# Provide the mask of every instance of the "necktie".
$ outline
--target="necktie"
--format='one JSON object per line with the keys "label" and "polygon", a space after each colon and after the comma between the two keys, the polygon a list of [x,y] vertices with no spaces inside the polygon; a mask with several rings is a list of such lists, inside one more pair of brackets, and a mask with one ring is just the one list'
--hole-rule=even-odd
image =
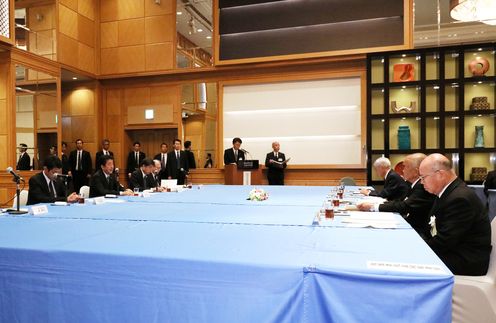
{"label": "necktie", "polygon": [[49,187],[50,197],[54,199],[55,197],[55,192],[53,187],[53,183],[51,180],[49,183]]}
{"label": "necktie", "polygon": [[80,171],[82,170],[81,159],[81,151],[78,151],[77,164],[78,164],[77,166],[77,170]]}
{"label": "necktie", "polygon": [[146,174],[143,178],[144,185],[144,189],[147,189],[148,188],[147,183],[147,178]]}
{"label": "necktie", "polygon": [[276,151],[275,156],[275,158],[278,158],[278,153]]}
{"label": "necktie", "polygon": [[108,187],[110,186],[110,176],[106,176],[106,179]]}
{"label": "necktie", "polygon": [[137,151],[135,154],[136,164],[137,169],[139,166],[139,154]]}
{"label": "necktie", "polygon": [[234,150],[235,158],[236,162],[238,159],[238,151],[236,150]]}
{"label": "necktie", "polygon": [[161,160],[162,168],[165,168],[166,164],[165,166],[165,155],[166,154],[162,153],[162,159]]}
{"label": "necktie", "polygon": [[176,151],[177,168],[178,169],[180,169],[180,152],[178,151]]}

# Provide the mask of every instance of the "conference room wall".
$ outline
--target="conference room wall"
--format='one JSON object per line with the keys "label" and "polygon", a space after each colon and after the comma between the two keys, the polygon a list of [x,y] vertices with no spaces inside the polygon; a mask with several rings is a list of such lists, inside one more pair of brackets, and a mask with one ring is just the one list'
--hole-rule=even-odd
{"label": "conference room wall", "polygon": [[100,95],[98,82],[94,82],[80,83],[74,86],[65,86],[62,92],[62,140],[68,144],[68,149],[67,153],[76,148],[75,143],[76,139],[82,139],[84,143],[84,149],[90,152],[93,160],[97,150],[100,148],[101,128],[101,116],[99,112],[98,104]]}
{"label": "conference room wall", "polygon": [[59,62],[75,68],[79,70],[93,74],[97,74],[97,45],[96,47],[97,37],[98,15],[96,12],[98,0],[73,1],[75,0],[57,0],[57,18],[58,30],[56,43],[58,47],[57,51]]}
{"label": "conference room wall", "polygon": [[100,74],[105,75],[118,75],[141,72],[160,71],[173,69],[175,65],[175,45],[176,41],[175,30],[175,0],[162,0],[158,3],[153,0],[106,0],[100,2]]}
{"label": "conference room wall", "polygon": [[[13,79],[14,71],[9,59],[7,53],[1,53],[0,58],[0,147],[4,147],[3,151],[0,155],[0,168],[5,169],[9,166],[9,162],[14,160],[16,152],[10,147],[15,147],[15,131],[13,121],[15,117],[15,98],[13,96],[14,91],[13,84]],[[0,185],[0,203],[7,200],[10,192],[6,187]]]}

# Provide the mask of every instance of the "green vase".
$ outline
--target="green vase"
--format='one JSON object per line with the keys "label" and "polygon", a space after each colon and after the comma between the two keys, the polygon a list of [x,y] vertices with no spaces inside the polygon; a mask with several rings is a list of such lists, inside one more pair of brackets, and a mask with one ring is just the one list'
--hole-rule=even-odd
{"label": "green vase", "polygon": [[475,126],[475,140],[474,147],[477,148],[484,148],[484,136],[483,129],[484,131],[484,126]]}

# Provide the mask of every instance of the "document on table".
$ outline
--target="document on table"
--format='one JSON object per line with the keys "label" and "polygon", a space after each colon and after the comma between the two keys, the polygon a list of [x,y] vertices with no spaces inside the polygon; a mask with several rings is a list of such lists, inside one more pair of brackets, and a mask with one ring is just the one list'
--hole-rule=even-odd
{"label": "document on table", "polygon": [[349,211],[349,217],[342,219],[342,223],[347,224],[347,227],[369,227],[383,229],[394,229],[398,227],[398,222],[394,213],[390,212],[367,212]]}

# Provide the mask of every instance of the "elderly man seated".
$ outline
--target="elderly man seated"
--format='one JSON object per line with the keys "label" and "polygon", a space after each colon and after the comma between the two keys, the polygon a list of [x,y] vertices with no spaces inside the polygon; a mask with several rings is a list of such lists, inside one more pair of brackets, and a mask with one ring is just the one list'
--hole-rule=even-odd
{"label": "elderly man seated", "polygon": [[380,157],[374,162],[373,166],[374,170],[379,177],[385,179],[383,190],[379,192],[373,191],[366,189],[361,189],[360,191],[363,195],[378,196],[386,199],[389,201],[399,200],[403,200],[407,193],[409,188],[408,185],[402,177],[391,169],[391,163],[389,159],[384,157]]}
{"label": "elderly man seated", "polygon": [[426,190],[431,193],[437,195],[433,207],[430,212],[431,234],[424,240],[454,274],[459,275],[471,275],[476,276],[485,275],[488,269],[491,246],[491,229],[488,217],[480,200],[472,189],[468,188],[462,180],[458,178],[452,168],[451,162],[442,154],[432,154],[423,160],[420,166],[420,178]]}

